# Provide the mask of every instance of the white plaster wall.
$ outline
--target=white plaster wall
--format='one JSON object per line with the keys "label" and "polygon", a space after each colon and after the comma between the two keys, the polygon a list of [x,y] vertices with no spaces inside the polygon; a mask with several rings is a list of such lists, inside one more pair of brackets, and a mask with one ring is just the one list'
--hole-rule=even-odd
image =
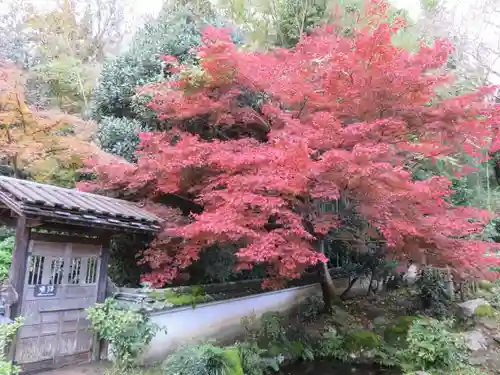
{"label": "white plaster wall", "polygon": [[319,284],[292,288],[245,297],[197,305],[194,309],[189,306],[167,311],[150,313],[151,321],[167,329],[167,333],[163,332],[158,332],[142,356],[142,363],[149,364],[160,361],[166,358],[168,354],[182,344],[202,341],[207,339],[230,340],[244,332],[241,323],[241,318],[254,314],[259,318],[264,312],[289,310],[310,296],[321,292]]}

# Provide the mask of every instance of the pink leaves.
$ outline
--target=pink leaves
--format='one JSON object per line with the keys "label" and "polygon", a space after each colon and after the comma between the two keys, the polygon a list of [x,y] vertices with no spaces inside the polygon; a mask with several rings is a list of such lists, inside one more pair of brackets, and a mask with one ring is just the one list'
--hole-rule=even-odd
{"label": "pink leaves", "polygon": [[[137,166],[113,165],[95,169],[100,178],[97,187],[142,189],[143,195],[152,200],[167,193],[188,197],[203,205],[203,212],[189,216],[189,220],[165,231],[148,254],[148,261],[156,271],[148,277],[155,282],[170,280],[197,258],[202,249],[216,242],[244,243],[238,254],[241,267],[247,268],[257,263],[268,263],[272,277],[295,278],[309,266],[327,259],[313,247],[313,241],[333,228],[342,226],[344,217],[328,213],[311,213],[312,200],[335,201],[342,197],[353,204],[355,210],[372,228],[371,236],[383,236],[392,251],[399,255],[425,250],[435,255],[438,262],[452,262],[457,268],[483,264],[487,244],[467,238],[479,231],[489,219],[485,212],[452,207],[449,201],[451,192],[449,179],[436,177],[423,181],[414,181],[410,168],[425,157],[438,157],[464,151],[474,156],[490,142],[491,130],[500,118],[498,108],[483,102],[490,89],[452,99],[438,100],[434,90],[451,79],[438,71],[446,61],[451,48],[448,42],[440,41],[411,54],[392,45],[391,35],[402,26],[401,20],[386,24],[387,2],[371,0],[367,9],[371,17],[369,25],[349,38],[334,34],[334,27],[320,29],[300,42],[295,49],[260,52],[241,51],[231,41],[226,31],[208,27],[199,50],[200,66],[199,70],[183,69],[177,81],[152,85],[146,89],[154,96],[150,106],[161,120],[166,120],[175,128],[167,133],[142,133]],[[165,62],[174,67],[179,65],[171,57],[165,57]],[[496,138],[489,151],[496,152],[500,147]]]}
{"label": "pink leaves", "polygon": [[205,46],[209,46],[213,43],[221,42],[232,43],[230,36],[230,28],[219,28],[209,25],[203,31],[202,42]]}
{"label": "pink leaves", "polygon": [[307,242],[302,241],[293,234],[285,230],[274,230],[258,238],[245,248],[240,249],[237,255],[242,262],[251,264],[262,263],[267,263],[271,265],[276,275],[285,278],[298,278],[307,266],[313,265],[320,261],[326,261],[325,256],[311,249]]}

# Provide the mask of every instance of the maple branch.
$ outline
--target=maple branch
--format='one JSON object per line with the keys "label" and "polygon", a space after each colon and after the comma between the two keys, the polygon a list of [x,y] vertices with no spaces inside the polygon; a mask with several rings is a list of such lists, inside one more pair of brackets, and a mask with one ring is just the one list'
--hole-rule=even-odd
{"label": "maple branch", "polygon": [[185,201],[193,205],[200,205],[194,201],[187,198],[181,195],[174,193],[167,193],[170,195]]}
{"label": "maple branch", "polygon": [[302,113],[306,106],[309,98],[306,96],[303,101],[299,110],[297,114],[294,118],[298,118],[297,119],[301,117]]}

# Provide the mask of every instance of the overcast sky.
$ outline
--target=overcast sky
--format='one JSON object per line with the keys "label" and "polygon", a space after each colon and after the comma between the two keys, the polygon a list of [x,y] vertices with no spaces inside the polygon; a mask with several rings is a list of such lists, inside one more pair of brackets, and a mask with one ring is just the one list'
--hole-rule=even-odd
{"label": "overcast sky", "polygon": [[[481,8],[480,3],[498,1],[496,0],[445,0],[454,11],[453,12],[455,23],[466,29],[469,36],[478,42],[486,43],[492,50],[500,52],[500,29],[490,24],[500,24],[500,14],[492,11],[486,14],[478,12],[477,9]],[[131,33],[141,25],[145,16],[156,16],[165,0],[118,0],[125,1],[130,4],[126,16],[126,20],[129,25]],[[422,14],[419,0],[389,0],[394,6],[406,9],[413,19],[418,19]],[[21,0],[28,1],[41,9],[46,10],[54,0]],[[7,8],[6,4],[11,0],[0,0],[0,13]],[[495,66],[495,70],[500,71],[500,60]],[[495,83],[500,83],[500,76],[494,79]],[[498,2],[500,11],[500,0]],[[477,11],[472,11],[475,7]]]}

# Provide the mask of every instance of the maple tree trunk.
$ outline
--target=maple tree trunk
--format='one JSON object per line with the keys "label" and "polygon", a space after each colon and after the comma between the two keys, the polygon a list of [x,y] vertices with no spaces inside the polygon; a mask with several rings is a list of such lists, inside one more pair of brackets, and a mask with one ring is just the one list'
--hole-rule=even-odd
{"label": "maple tree trunk", "polygon": [[340,296],[341,301],[342,300],[346,297],[348,293],[352,288],[356,282],[359,278],[358,277],[354,277],[350,282],[348,286]]}
{"label": "maple tree trunk", "polygon": [[375,267],[372,267],[371,272],[370,280],[367,293],[367,296],[369,296],[372,292],[375,293],[375,291],[373,287],[374,278],[375,274]]}
{"label": "maple tree trunk", "polygon": [[[329,272],[327,263],[319,262],[317,266],[322,293],[325,310],[325,312],[330,313],[332,312],[332,306],[334,297],[336,294],[335,287],[333,283],[333,280]],[[324,253],[324,242],[325,241],[321,240],[320,245],[321,252]]]}
{"label": "maple tree trunk", "polygon": [[373,286],[372,288],[373,282],[373,272],[372,275],[371,274],[368,288],[367,292],[367,296],[371,296],[369,295],[371,294],[373,290],[372,291]]}

